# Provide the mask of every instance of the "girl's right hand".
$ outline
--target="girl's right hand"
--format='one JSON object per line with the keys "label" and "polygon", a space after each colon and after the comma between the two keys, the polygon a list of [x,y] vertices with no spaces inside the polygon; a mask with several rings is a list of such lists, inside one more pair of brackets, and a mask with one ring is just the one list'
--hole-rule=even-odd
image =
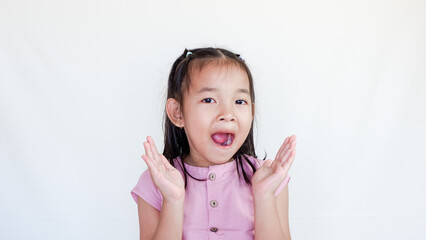
{"label": "girl's right hand", "polygon": [[149,169],[153,181],[161,193],[164,200],[172,202],[180,201],[184,201],[185,191],[184,182],[181,173],[175,168],[171,165],[164,155],[158,153],[154,142],[152,138],[148,135],[147,140],[148,141],[143,143],[145,150],[146,155],[142,155],[142,158],[146,163]]}

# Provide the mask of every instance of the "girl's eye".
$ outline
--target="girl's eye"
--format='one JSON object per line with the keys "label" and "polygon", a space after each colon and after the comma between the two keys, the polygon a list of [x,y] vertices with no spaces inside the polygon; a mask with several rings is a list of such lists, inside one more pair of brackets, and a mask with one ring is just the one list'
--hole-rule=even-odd
{"label": "girl's eye", "polygon": [[237,100],[236,103],[239,104],[245,104],[243,103],[247,104],[247,101],[243,100]]}
{"label": "girl's eye", "polygon": [[212,98],[205,98],[207,99],[203,99],[202,102],[206,103],[210,103],[214,101]]}

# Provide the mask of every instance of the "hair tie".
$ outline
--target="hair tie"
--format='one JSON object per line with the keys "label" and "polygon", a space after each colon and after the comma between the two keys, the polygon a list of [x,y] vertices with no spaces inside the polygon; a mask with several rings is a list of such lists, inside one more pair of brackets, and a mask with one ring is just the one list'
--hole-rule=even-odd
{"label": "hair tie", "polygon": [[192,54],[194,54],[190,51],[189,50],[186,54],[186,58],[187,57]]}
{"label": "hair tie", "polygon": [[238,54],[237,53],[238,58],[244,62],[245,62],[244,58],[243,58]]}

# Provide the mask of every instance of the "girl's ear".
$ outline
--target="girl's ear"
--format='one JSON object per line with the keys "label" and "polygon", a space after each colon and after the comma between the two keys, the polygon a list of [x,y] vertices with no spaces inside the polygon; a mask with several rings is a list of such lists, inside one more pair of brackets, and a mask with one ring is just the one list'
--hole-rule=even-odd
{"label": "girl's ear", "polygon": [[170,98],[167,100],[166,107],[166,111],[169,118],[174,125],[180,128],[184,127],[184,125],[183,116],[181,111],[179,102],[175,99],[174,98]]}

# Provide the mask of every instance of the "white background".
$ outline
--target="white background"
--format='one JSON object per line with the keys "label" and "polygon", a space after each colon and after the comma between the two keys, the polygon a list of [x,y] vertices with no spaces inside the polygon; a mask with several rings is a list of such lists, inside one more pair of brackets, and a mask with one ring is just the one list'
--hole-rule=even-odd
{"label": "white background", "polygon": [[150,1],[42,0],[36,1],[0,0],[0,239],[138,239],[137,206],[129,193],[146,167],[140,156],[143,152],[142,143],[147,135],[152,135],[162,150],[162,123],[168,73],[174,60],[187,48],[213,46],[226,48],[243,55],[254,76],[257,101],[256,150],[261,159],[266,151],[272,159],[285,137],[296,133],[298,140],[297,155],[290,172],[290,226],[293,239],[426,239],[426,59],[426,2],[421,0],[395,1],[378,0],[344,1],[217,1]]}

